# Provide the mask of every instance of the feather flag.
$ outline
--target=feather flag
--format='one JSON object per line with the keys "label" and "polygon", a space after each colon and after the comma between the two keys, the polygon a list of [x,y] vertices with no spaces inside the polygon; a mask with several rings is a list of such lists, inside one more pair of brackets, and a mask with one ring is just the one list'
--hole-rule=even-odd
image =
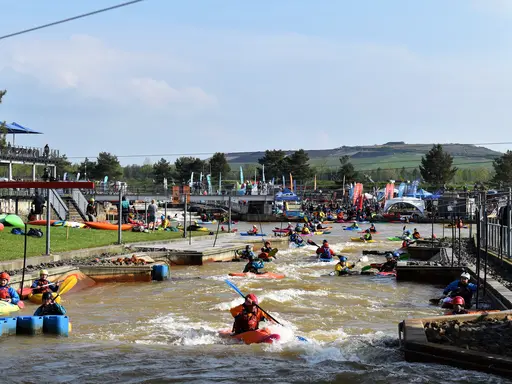
{"label": "feather flag", "polygon": [[315,173],[314,180],[314,186],[313,190],[316,191],[317,189],[317,177]]}
{"label": "feather flag", "polygon": [[191,174],[190,182],[189,183],[189,187],[191,188],[193,187],[194,173],[193,171]]}
{"label": "feather flag", "polygon": [[211,195],[212,193],[212,188],[211,177],[209,173],[208,175],[206,175],[207,182],[208,186],[208,194]]}
{"label": "feather flag", "polygon": [[201,171],[199,181],[202,186],[203,177],[203,174]]}
{"label": "feather flag", "polygon": [[265,176],[265,167],[263,163],[262,170],[262,180],[265,184],[266,181]]}
{"label": "feather flag", "polygon": [[219,173],[219,191],[223,190],[222,189],[222,173]]}
{"label": "feather flag", "polygon": [[243,184],[244,183],[243,172],[242,166],[240,166],[240,184]]}
{"label": "feather flag", "polygon": [[290,180],[290,189],[293,193],[293,178],[291,173],[289,174]]}
{"label": "feather flag", "polygon": [[284,189],[286,186],[286,182],[285,177],[286,176],[282,175],[282,184]]}

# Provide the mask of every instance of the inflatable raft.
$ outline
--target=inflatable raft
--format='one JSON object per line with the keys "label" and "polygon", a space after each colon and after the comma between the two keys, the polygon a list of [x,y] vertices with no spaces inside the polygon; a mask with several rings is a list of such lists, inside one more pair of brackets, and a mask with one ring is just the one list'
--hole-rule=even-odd
{"label": "inflatable raft", "polygon": [[219,336],[243,342],[246,344],[261,343],[272,343],[276,341],[280,340],[280,335],[271,333],[268,329],[257,329],[259,330],[245,332],[237,335],[232,335],[230,330],[219,330]]}
{"label": "inflatable raft", "polygon": [[[85,222],[86,226],[90,228],[104,230],[118,230],[118,225],[104,222]],[[122,224],[121,229],[123,230],[121,231],[131,230],[133,226],[132,224]]]}
{"label": "inflatable raft", "polygon": [[351,241],[354,242],[361,242],[372,243],[376,241],[372,239],[373,240],[365,240],[358,237],[351,237]]}
{"label": "inflatable raft", "polygon": [[17,306],[19,305],[14,305],[10,303],[4,301],[0,301],[0,316],[6,316],[12,313],[19,311],[21,309]]}
{"label": "inflatable raft", "polygon": [[249,273],[229,273],[229,276],[236,277],[258,278],[263,279],[281,279],[285,277],[285,275],[276,273],[268,272],[260,274],[256,274],[248,272]]}

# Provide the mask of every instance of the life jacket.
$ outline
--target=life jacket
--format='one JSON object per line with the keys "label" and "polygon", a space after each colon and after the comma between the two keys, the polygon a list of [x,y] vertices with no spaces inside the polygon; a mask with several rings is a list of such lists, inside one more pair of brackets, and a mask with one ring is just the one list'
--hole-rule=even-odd
{"label": "life jacket", "polygon": [[379,269],[380,272],[392,272],[396,267],[396,262],[392,260],[390,261],[388,261],[382,265]]}
{"label": "life jacket", "polygon": [[258,329],[259,323],[262,317],[260,309],[255,313],[251,313],[247,312],[245,308],[244,308],[241,313],[236,316],[235,319],[233,330],[235,334],[243,333],[244,332],[253,331]]}
{"label": "life jacket", "polygon": [[46,285],[51,283],[47,280],[44,280],[41,279],[37,280],[37,287],[33,289],[38,293],[51,292],[51,290],[49,286],[43,287],[40,286]]}
{"label": "life jacket", "polygon": [[9,291],[8,292],[9,286],[8,285],[0,287],[0,299],[8,299],[10,298]]}
{"label": "life jacket", "polygon": [[370,233],[366,233],[365,235],[364,233],[364,239],[367,240],[371,240],[372,238],[372,237]]}
{"label": "life jacket", "polygon": [[322,251],[321,256],[323,258],[332,258],[332,256],[330,248],[326,248],[322,247]]}

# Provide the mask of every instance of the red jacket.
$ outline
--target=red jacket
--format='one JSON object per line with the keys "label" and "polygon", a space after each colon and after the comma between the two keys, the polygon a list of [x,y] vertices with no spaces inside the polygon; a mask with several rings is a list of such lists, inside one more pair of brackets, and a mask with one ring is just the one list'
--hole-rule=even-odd
{"label": "red jacket", "polygon": [[331,256],[334,256],[334,251],[330,248],[326,248],[322,246],[316,250],[316,254],[320,255],[321,254],[326,254],[328,251]]}

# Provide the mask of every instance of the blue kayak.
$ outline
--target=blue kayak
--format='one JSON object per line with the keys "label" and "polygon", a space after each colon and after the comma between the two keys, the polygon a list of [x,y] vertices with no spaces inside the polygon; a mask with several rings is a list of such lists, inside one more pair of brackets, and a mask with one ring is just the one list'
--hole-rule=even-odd
{"label": "blue kayak", "polygon": [[349,231],[357,230],[361,230],[361,228],[359,227],[348,227],[346,228],[343,229]]}
{"label": "blue kayak", "polygon": [[323,262],[330,262],[334,260],[334,258],[319,258],[318,261]]}
{"label": "blue kayak", "polygon": [[263,236],[268,236],[265,234],[261,234],[257,233],[259,234],[245,233],[240,233],[241,236],[258,236],[262,237]]}

